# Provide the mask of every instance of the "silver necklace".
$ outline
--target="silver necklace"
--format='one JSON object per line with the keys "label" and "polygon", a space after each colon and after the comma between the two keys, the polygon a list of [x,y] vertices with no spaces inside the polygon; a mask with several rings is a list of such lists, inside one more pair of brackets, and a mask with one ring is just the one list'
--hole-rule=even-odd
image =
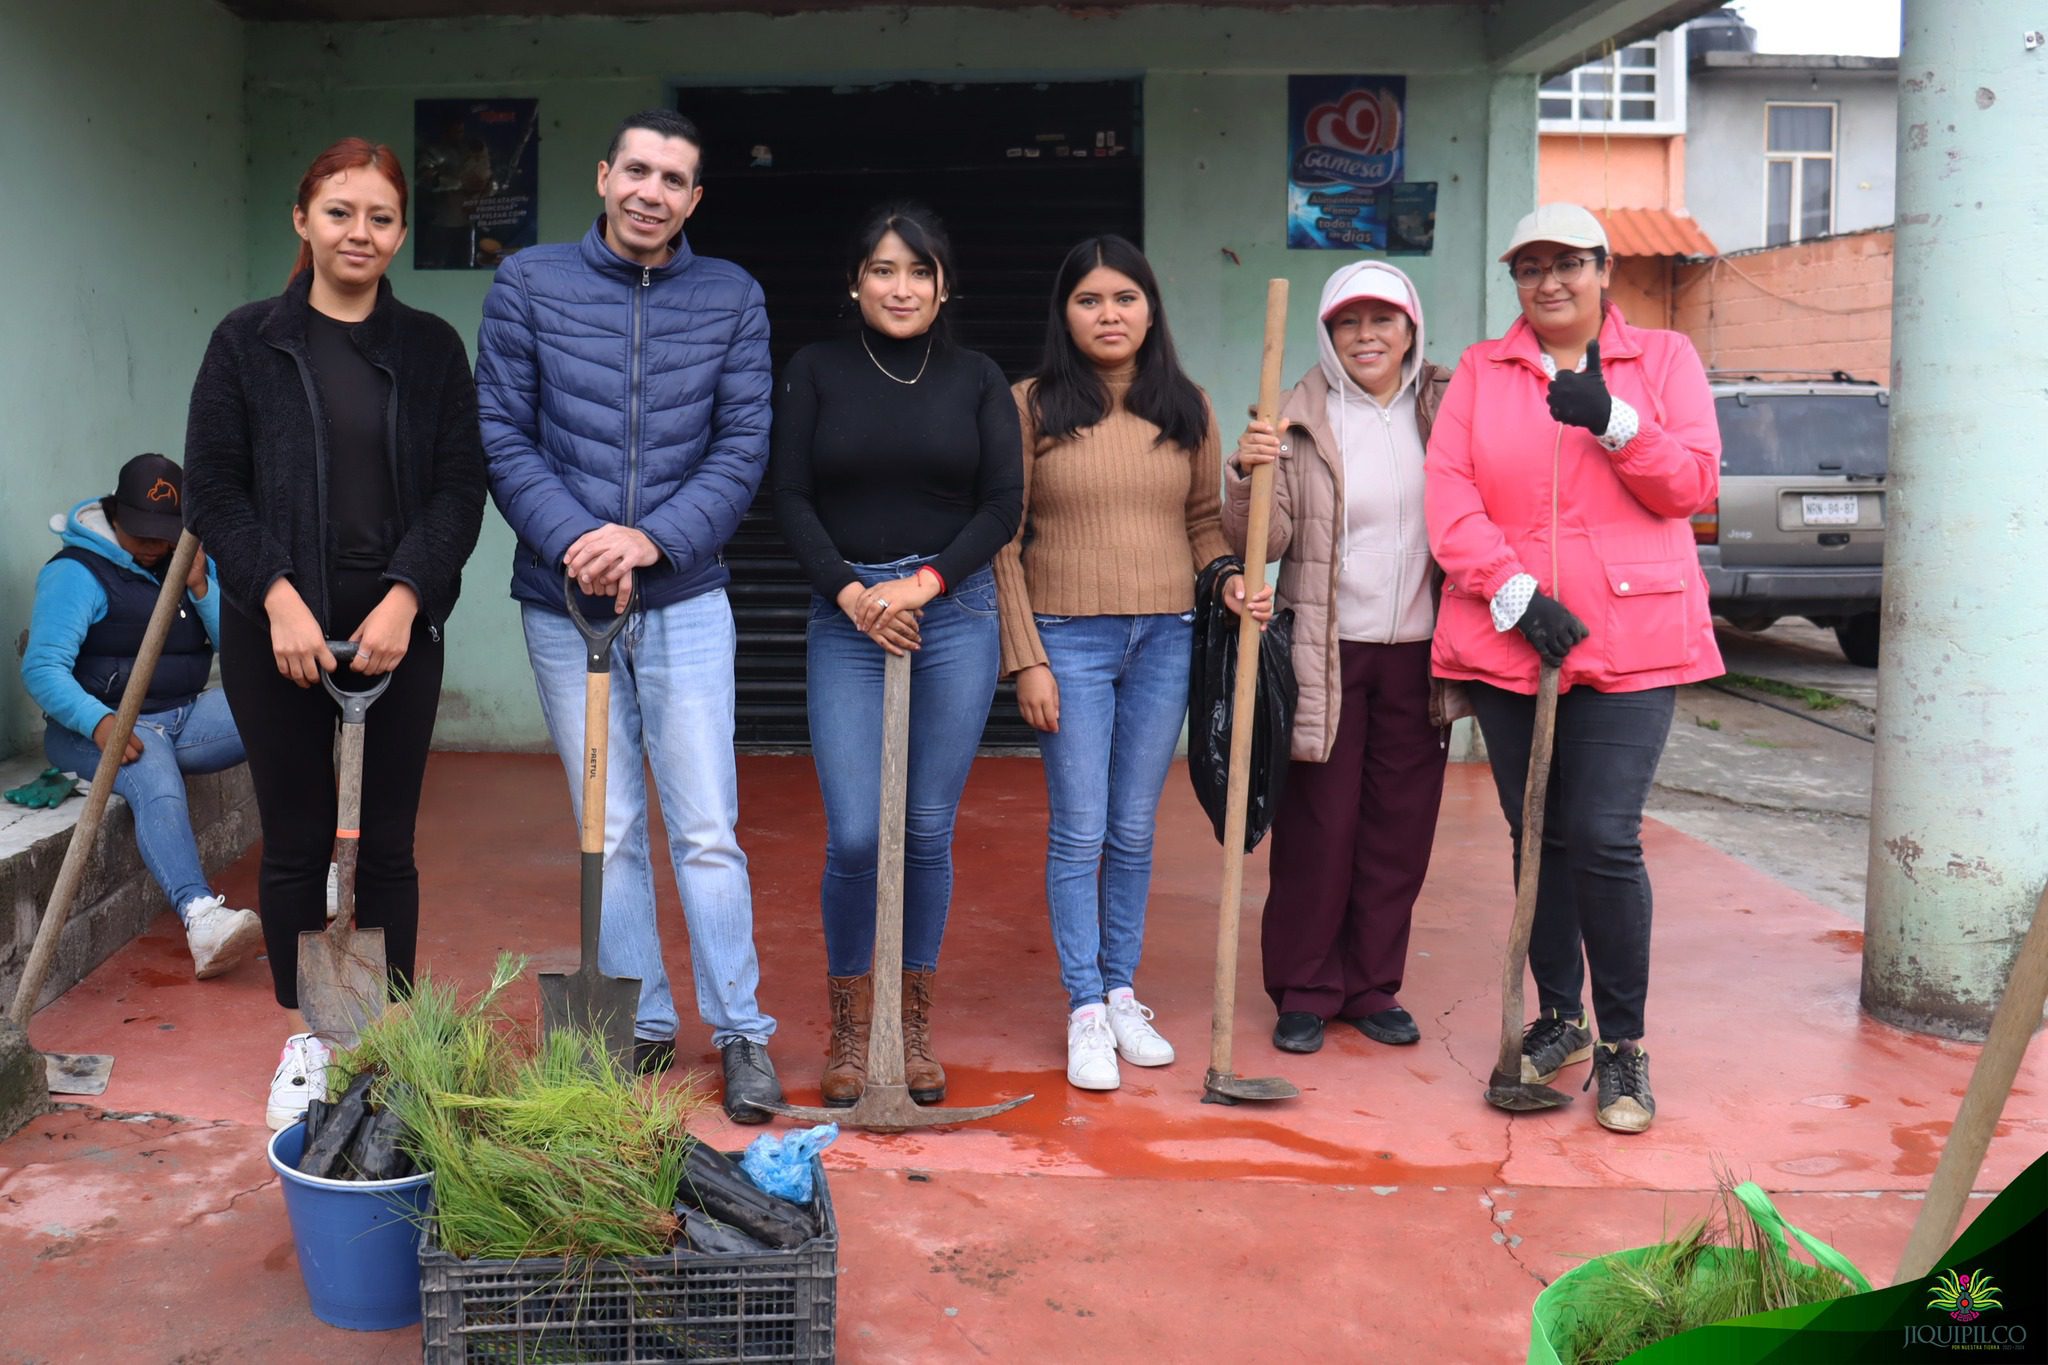
{"label": "silver necklace", "polygon": [[860,337],[863,348],[871,362],[886,377],[899,384],[909,386],[919,382],[929,362],[934,338],[928,333],[927,348],[917,374],[909,379],[901,379],[885,368],[872,351],[863,332]]}

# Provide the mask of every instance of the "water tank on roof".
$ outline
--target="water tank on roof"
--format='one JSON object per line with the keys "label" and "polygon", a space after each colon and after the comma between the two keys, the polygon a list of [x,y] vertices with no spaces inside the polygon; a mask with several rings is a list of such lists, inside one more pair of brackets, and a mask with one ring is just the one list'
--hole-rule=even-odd
{"label": "water tank on roof", "polygon": [[1752,52],[1756,51],[1756,30],[1746,23],[1734,7],[1725,6],[1691,22],[1686,29],[1688,63],[1698,60],[1704,53],[1717,51]]}

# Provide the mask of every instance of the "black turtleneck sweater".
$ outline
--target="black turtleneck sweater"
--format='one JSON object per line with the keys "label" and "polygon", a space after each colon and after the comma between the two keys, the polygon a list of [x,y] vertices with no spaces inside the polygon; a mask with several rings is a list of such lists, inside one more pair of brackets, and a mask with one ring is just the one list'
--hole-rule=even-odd
{"label": "black turtleneck sweater", "polygon": [[1016,408],[1003,374],[986,356],[926,335],[896,341],[862,324],[857,334],[808,346],[791,359],[776,389],[771,451],[775,511],[782,531],[817,592],[830,600],[856,578],[849,563],[886,563],[912,556],[936,556],[932,565],[950,588],[988,564],[1016,532],[1022,509],[1021,437]]}

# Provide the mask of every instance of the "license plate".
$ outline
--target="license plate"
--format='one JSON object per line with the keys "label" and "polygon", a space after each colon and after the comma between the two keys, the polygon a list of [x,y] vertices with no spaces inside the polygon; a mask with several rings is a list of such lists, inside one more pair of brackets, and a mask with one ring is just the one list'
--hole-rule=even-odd
{"label": "license plate", "polygon": [[1859,520],[1859,498],[1855,495],[1809,495],[1802,495],[1803,523],[1809,526],[1834,526],[1855,525]]}

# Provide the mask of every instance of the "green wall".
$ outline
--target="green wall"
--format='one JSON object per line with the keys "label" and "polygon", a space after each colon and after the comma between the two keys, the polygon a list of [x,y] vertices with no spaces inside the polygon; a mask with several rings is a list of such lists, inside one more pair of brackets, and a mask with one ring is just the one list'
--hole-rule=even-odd
{"label": "green wall", "polygon": [[[1487,212],[1525,212],[1534,188],[1534,81],[1487,71],[1480,11],[1444,8],[1245,11],[1206,7],[1151,7],[1104,18],[1051,10],[871,10],[778,17],[732,14],[646,20],[560,19],[354,25],[252,25],[248,30],[249,286],[253,294],[276,289],[290,263],[289,196],[306,161],[332,138],[353,133],[391,143],[410,165],[414,98],[478,95],[531,96],[541,99],[542,240],[575,238],[597,210],[592,174],[615,120],[680,85],[1143,76],[1147,249],[1161,273],[1187,364],[1226,413],[1241,413],[1254,396],[1265,279],[1284,274],[1295,284],[1289,375],[1312,363],[1314,303],[1326,274],[1349,257],[1283,248],[1286,73],[1345,70],[1409,75],[1408,178],[1439,182],[1436,254],[1403,263],[1418,280],[1429,314],[1430,353],[1445,364],[1485,331],[1490,242],[1507,232]],[[539,747],[544,740],[514,609],[504,592],[513,538],[492,512],[453,627],[440,742],[459,747]],[[488,274],[398,270],[393,285],[408,302],[440,313],[473,340]],[[701,213],[717,214],[723,186],[714,167]],[[1489,174],[1509,191],[1489,194]]]}
{"label": "green wall", "polygon": [[[46,520],[82,497],[110,490],[119,465],[130,455],[151,449],[181,458],[188,394],[206,339],[221,315],[247,297],[243,28],[211,0],[102,0],[89,4],[0,1],[0,248],[10,265],[0,339],[0,631],[18,643],[30,619],[36,570],[59,546]],[[11,664],[0,668],[0,753],[15,753],[38,739],[41,716],[24,691]]]}

